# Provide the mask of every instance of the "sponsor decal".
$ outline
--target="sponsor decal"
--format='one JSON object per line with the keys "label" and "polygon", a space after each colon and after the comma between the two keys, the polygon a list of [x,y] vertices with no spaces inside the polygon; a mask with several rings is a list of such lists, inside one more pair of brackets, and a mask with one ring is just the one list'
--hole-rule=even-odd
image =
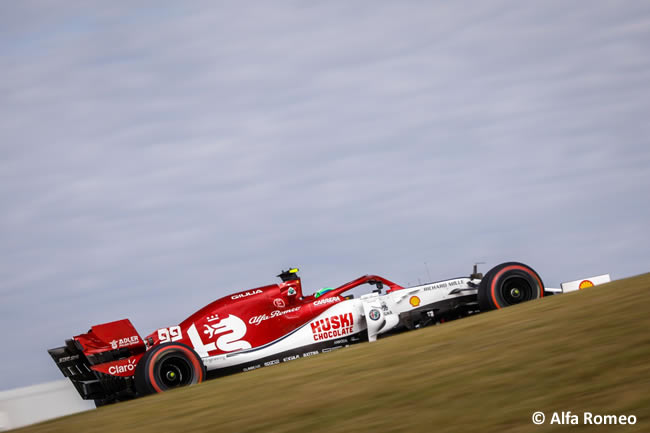
{"label": "sponsor decal", "polygon": [[316,306],[324,305],[334,303],[341,301],[341,298],[338,296],[334,296],[336,297],[332,297],[323,299],[316,301],[315,301],[313,305]]}
{"label": "sponsor decal", "polygon": [[592,287],[595,285],[589,280],[584,280],[579,284],[579,288],[580,290],[585,288]]}
{"label": "sponsor decal", "polygon": [[297,290],[296,292],[295,288],[291,287],[288,290],[288,295],[293,296],[297,294]]}
{"label": "sponsor decal", "polygon": [[115,375],[127,373],[133,373],[135,369],[136,363],[135,359],[128,359],[128,363],[124,364],[111,365],[108,370],[108,374]]}
{"label": "sponsor decal", "polygon": [[264,365],[264,366],[268,366],[275,365],[280,363],[280,361],[279,359],[275,359],[275,360],[265,362]]}
{"label": "sponsor decal", "polygon": [[257,364],[257,365],[250,366],[243,369],[242,371],[245,372],[250,371],[261,368],[262,366],[261,364]]}
{"label": "sponsor decal", "polygon": [[311,323],[311,327],[314,341],[327,340],[327,339],[341,337],[352,333],[354,322],[353,313],[343,313],[345,314],[335,315],[318,320]]}
{"label": "sponsor decal", "polygon": [[461,279],[456,279],[458,280],[454,280],[442,282],[425,286],[423,289],[425,291],[430,291],[434,290],[450,288],[454,288],[463,284],[463,280]]}
{"label": "sponsor decal", "polygon": [[275,298],[273,302],[274,306],[278,308],[285,308],[286,305],[283,299],[279,298]]}
{"label": "sponsor decal", "polygon": [[336,350],[341,349],[341,346],[336,347],[326,348],[322,349],[322,353],[327,353]]}
{"label": "sponsor decal", "polygon": [[73,360],[75,360],[79,358],[79,355],[71,355],[73,356],[68,356],[60,358],[59,358],[58,362],[61,363],[67,362]]}
{"label": "sponsor decal", "polygon": [[334,344],[344,344],[348,342],[348,340],[344,338],[345,339],[341,339],[334,341]]}
{"label": "sponsor decal", "polygon": [[300,355],[293,355],[291,356],[286,357],[281,361],[285,362],[295,360],[300,358]]}
{"label": "sponsor decal", "polygon": [[381,315],[380,311],[376,309],[372,309],[369,313],[369,316],[371,320],[375,321],[380,319]]}
{"label": "sponsor decal", "polygon": [[203,362],[206,366],[211,365],[219,364],[226,360],[227,359],[227,355],[218,355],[216,356],[210,356],[212,357],[202,359]]}
{"label": "sponsor decal", "polygon": [[307,357],[316,355],[320,352],[316,351],[309,351],[311,352],[303,353],[302,355],[303,357]]}
{"label": "sponsor decal", "polygon": [[219,318],[218,314],[213,314],[215,315],[208,316],[206,320],[208,321],[206,322],[210,322],[219,320]]}
{"label": "sponsor decal", "polygon": [[300,310],[300,306],[281,311],[276,309],[269,314],[264,314],[256,316],[251,317],[248,322],[249,324],[260,325],[263,321],[282,316]]}
{"label": "sponsor decal", "polygon": [[139,338],[136,334],[135,336],[127,337],[114,340],[110,341],[110,344],[112,349],[116,349],[120,348],[127,347],[138,344],[139,340]]}
{"label": "sponsor decal", "polygon": [[258,290],[249,291],[241,293],[236,294],[231,296],[231,299],[235,300],[238,299],[244,298],[255,295],[263,292],[262,291],[261,289],[256,289]]}
{"label": "sponsor decal", "polygon": [[414,307],[416,307],[420,305],[420,298],[417,296],[412,296],[409,300],[410,305]]}
{"label": "sponsor decal", "polygon": [[159,342],[163,343],[171,341],[177,341],[182,339],[182,334],[181,330],[179,326],[174,326],[169,328],[162,328],[157,331]]}
{"label": "sponsor decal", "polygon": [[425,291],[430,291],[439,289],[443,289],[448,287],[448,284],[445,282],[441,283],[439,283],[427,286],[426,286],[422,289]]}

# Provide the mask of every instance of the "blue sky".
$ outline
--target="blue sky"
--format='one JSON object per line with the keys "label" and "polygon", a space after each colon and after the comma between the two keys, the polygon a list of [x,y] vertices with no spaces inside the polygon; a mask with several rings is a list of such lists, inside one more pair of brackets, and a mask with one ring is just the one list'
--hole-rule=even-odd
{"label": "blue sky", "polygon": [[405,285],[427,280],[426,261],[434,280],[468,274],[474,261],[487,262],[485,269],[504,261],[519,260],[534,266],[548,285],[608,271],[615,279],[648,271],[650,159],[650,3],[640,1],[546,2],[329,2],[321,4],[297,2],[64,2],[4,2],[0,7],[0,201],[0,323],[8,350],[0,360],[2,371],[26,371],[1,378],[0,390],[61,378],[45,350],[97,323],[129,317],[144,336],[159,327],[176,324],[204,304],[235,290],[272,283],[280,269],[299,265],[307,292],[344,283],[366,273],[378,274]]}

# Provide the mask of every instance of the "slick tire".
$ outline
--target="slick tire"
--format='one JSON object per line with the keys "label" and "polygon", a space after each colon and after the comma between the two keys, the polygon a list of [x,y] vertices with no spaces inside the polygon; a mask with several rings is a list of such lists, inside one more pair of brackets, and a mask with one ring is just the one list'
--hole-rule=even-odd
{"label": "slick tire", "polygon": [[203,381],[205,377],[205,368],[200,358],[193,349],[186,345],[181,343],[170,342],[159,345],[148,351],[139,361],[135,371],[135,384],[138,395],[142,396],[154,393],[159,393],[174,388],[197,384]]}
{"label": "slick tire", "polygon": [[478,301],[481,312],[502,308],[540,298],[544,297],[544,286],[542,281],[538,274],[531,268],[524,264],[516,262],[507,262],[499,265],[490,270],[481,281],[478,290]]}

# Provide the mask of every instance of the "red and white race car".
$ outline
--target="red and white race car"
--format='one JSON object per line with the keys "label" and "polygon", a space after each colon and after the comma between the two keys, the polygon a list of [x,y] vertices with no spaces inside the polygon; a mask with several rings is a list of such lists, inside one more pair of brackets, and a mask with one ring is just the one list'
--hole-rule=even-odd
{"label": "red and white race car", "polygon": [[[48,350],[64,376],[69,378],[83,399],[93,399],[98,406],[166,390],[171,388],[199,383],[210,378],[259,368],[331,351],[364,341],[375,341],[378,336],[414,329],[563,292],[609,281],[608,275],[568,283],[561,289],[545,289],[540,276],[531,268],[521,263],[511,262],[496,266],[484,276],[475,270],[469,277],[457,278],[405,288],[380,276],[366,275],[336,288],[327,288],[310,295],[304,295],[297,269],[291,269],[278,275],[282,282],[233,294],[210,303],[177,325],[157,330],[143,339],[127,319],[93,326],[90,331],[67,340],[65,346]],[[364,284],[374,285],[374,290],[355,299],[351,294],[353,289]]]}

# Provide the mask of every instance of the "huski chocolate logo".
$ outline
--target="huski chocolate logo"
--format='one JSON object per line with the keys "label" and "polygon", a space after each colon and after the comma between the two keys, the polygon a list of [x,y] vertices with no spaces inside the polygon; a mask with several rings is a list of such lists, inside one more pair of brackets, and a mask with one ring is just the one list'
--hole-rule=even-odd
{"label": "huski chocolate logo", "polygon": [[344,314],[336,315],[328,317],[312,322],[311,325],[314,341],[320,341],[344,336],[352,334],[354,321],[352,313],[346,313]]}

